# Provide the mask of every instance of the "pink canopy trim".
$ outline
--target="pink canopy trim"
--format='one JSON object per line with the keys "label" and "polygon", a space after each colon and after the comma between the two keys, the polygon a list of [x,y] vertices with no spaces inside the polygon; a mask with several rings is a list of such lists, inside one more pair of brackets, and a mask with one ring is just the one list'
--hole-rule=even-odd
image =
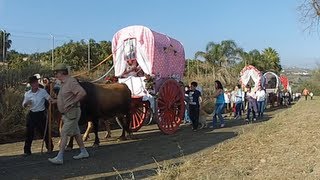
{"label": "pink canopy trim", "polygon": [[158,33],[146,27],[142,26],[131,26],[124,28],[115,33],[112,40],[112,45],[113,59],[115,67],[115,76],[121,76],[126,69],[128,57],[135,59],[145,74],[156,75],[162,77],[178,77],[178,79],[182,78],[185,66],[185,53],[182,44],[178,41],[163,34]]}
{"label": "pink canopy trim", "polygon": [[255,85],[253,88],[253,91],[255,91],[257,90],[259,85],[261,85],[261,80],[262,75],[260,71],[255,67],[251,65],[247,66],[245,66],[240,73],[240,84],[241,82],[242,86],[246,86],[250,80],[250,78],[254,81]]}

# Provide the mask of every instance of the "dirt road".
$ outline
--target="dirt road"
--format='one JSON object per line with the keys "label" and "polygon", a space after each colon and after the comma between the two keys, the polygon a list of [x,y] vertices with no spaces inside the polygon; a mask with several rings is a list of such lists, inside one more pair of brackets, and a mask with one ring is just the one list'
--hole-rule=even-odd
{"label": "dirt road", "polygon": [[[123,179],[132,177],[133,176],[137,179],[146,178],[156,173],[157,165],[155,161],[160,163],[164,161],[171,160],[178,162],[180,158],[189,156],[202,151],[208,148],[212,148],[217,144],[237,136],[238,132],[244,129],[249,129],[269,119],[275,114],[282,110],[281,109],[268,112],[265,118],[256,122],[251,125],[244,125],[243,120],[235,120],[228,118],[225,128],[219,129],[212,129],[206,128],[193,133],[190,126],[184,125],[173,135],[164,135],[158,129],[157,125],[151,125],[142,127],[140,131],[134,134],[134,139],[121,142],[116,141],[116,137],[120,136],[120,130],[113,131],[112,138],[108,140],[101,139],[101,146],[98,148],[88,148],[90,154],[90,158],[82,160],[73,160],[72,156],[78,153],[78,149],[73,150],[65,153],[64,165],[60,166],[50,164],[47,159],[56,155],[58,148],[54,148],[55,152],[48,154],[40,154],[41,140],[34,141],[32,147],[33,155],[26,157],[22,157],[23,149],[23,142],[0,145],[0,179],[95,179],[121,179],[119,173]],[[92,139],[84,144],[88,147],[93,143]],[[104,137],[104,132],[100,132],[100,137]],[[210,125],[210,116],[206,122]],[[54,139],[55,145],[59,139]]]}

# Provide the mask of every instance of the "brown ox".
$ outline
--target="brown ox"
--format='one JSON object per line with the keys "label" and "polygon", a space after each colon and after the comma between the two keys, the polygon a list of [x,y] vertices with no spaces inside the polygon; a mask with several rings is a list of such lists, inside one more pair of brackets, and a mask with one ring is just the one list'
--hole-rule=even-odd
{"label": "brown ox", "polygon": [[[131,118],[130,112],[131,102],[131,92],[127,85],[119,83],[107,84],[95,84],[88,82],[80,82],[80,85],[83,87],[87,94],[83,100],[81,100],[81,117],[79,121],[79,125],[83,125],[88,123],[88,121],[92,121],[95,138],[94,144],[96,147],[100,143],[98,135],[99,125],[99,119],[110,119],[114,117],[118,117],[120,125],[122,126],[122,133],[119,139],[126,139],[125,132],[130,133],[129,127]],[[73,139],[71,137],[68,147],[72,147],[73,143]]]}

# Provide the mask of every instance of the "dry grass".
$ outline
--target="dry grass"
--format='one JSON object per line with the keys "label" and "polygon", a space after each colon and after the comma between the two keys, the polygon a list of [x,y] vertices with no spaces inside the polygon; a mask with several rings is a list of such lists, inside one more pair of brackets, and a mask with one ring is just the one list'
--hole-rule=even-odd
{"label": "dry grass", "polygon": [[25,112],[23,108],[22,107],[23,94],[22,94],[20,89],[16,88],[8,88],[3,91],[0,97],[0,144],[6,142],[13,140],[16,140],[23,137],[24,136],[25,116]]}
{"label": "dry grass", "polygon": [[200,154],[196,154],[189,158],[180,166],[174,166],[166,165],[166,169],[162,167],[158,174],[154,179],[248,179],[318,179],[320,176],[320,165],[319,161],[320,157],[320,120],[319,107],[320,99],[311,101],[301,100],[291,108],[280,113],[270,120],[253,128],[249,128],[243,132],[236,138],[230,141],[221,144]]}

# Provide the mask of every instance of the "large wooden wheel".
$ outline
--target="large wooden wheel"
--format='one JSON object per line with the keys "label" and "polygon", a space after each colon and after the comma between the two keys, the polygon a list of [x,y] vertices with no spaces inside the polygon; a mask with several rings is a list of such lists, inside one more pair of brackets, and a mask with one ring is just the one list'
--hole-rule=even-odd
{"label": "large wooden wheel", "polygon": [[184,115],[185,108],[184,99],[184,94],[182,89],[180,85],[176,80],[172,79],[167,79],[162,85],[159,90],[159,93],[157,101],[158,113],[158,126],[161,131],[166,134],[173,134],[178,128],[181,122]]}
{"label": "large wooden wheel", "polygon": [[144,121],[145,121],[148,116],[147,117],[147,112],[148,112],[150,107],[150,103],[147,101],[142,101],[142,97],[134,97],[132,98],[131,107],[131,113],[132,119],[130,123],[130,127],[131,131],[135,132],[139,130],[142,126]]}

